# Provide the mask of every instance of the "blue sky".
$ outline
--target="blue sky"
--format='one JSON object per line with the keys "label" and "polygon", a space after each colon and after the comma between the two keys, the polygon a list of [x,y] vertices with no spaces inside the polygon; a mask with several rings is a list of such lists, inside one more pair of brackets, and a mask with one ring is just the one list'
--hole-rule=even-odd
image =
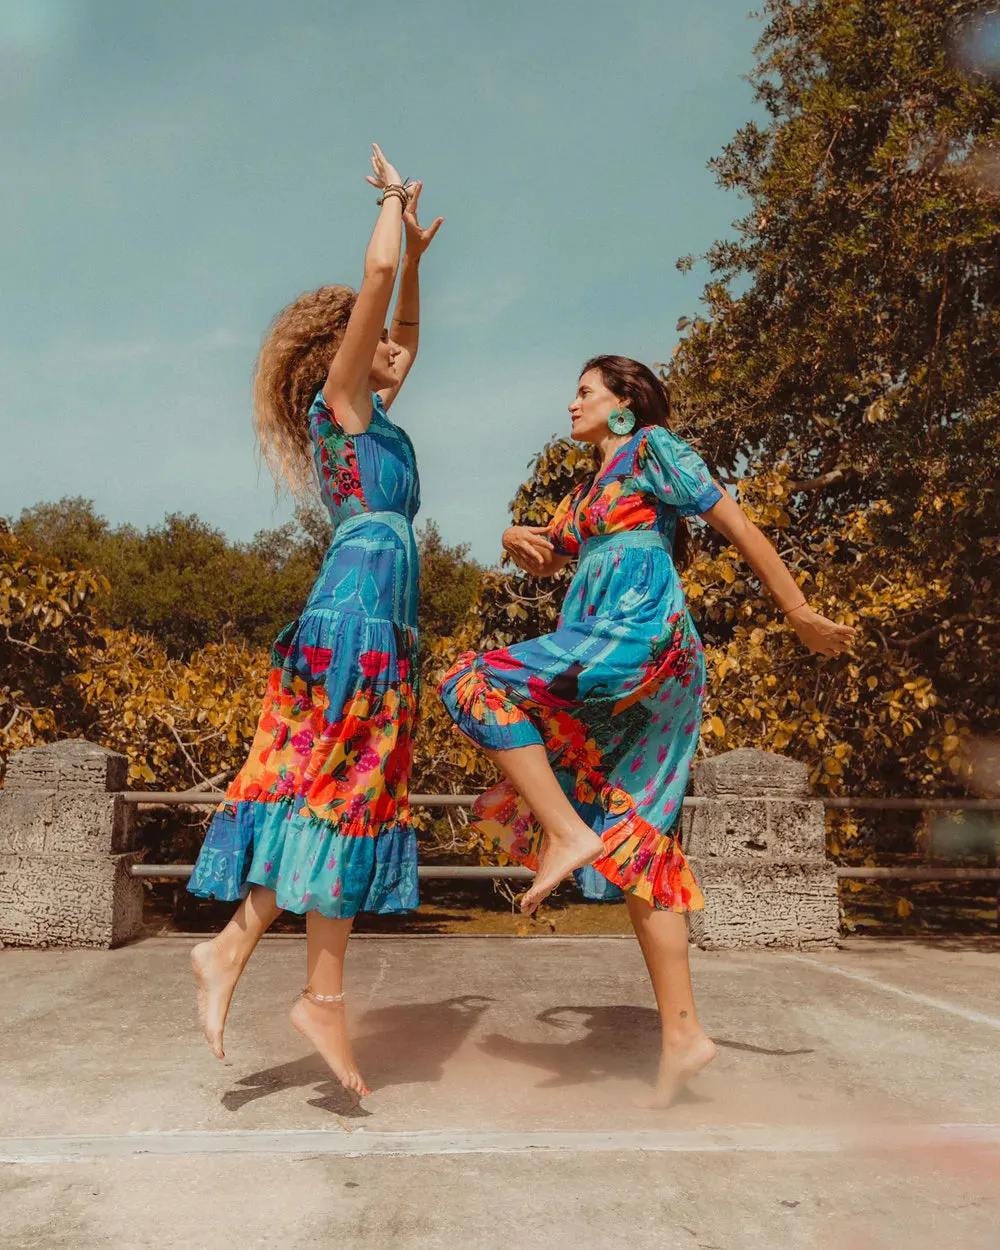
{"label": "blue sky", "polygon": [[250,371],[260,337],[274,313],[301,291],[332,281],[358,284],[375,196],[364,181],[370,141],[377,140],[405,176],[423,178],[422,216],[447,218],[423,266],[422,354],[393,415],[413,435],[421,465],[424,507],[449,541],[468,541],[478,559],[493,561],[510,500],[531,457],[552,433],[565,433],[579,365],[595,352],[619,352],[653,362],[670,356],[678,317],[697,308],[706,272],[680,275],[673,262],[727,233],[742,204],[717,186],[705,165],[755,111],[746,81],[760,24],[748,18],[748,0],[493,3],[452,0],[374,3],[291,0],[175,0],[168,6],[121,0],[2,0],[0,21],[0,516],[65,494],[89,496],[113,522],[156,523],[169,511],[195,512],[236,539],[282,522],[292,512],[255,459],[249,412]]}

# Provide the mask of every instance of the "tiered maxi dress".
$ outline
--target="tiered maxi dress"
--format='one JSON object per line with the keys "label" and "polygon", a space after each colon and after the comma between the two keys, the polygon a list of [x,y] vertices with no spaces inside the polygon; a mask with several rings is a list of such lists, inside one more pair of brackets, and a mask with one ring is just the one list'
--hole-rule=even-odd
{"label": "tiered maxi dress", "polygon": [[336,529],[303,613],[276,639],[263,707],[249,756],[211,822],[188,889],[196,895],[234,901],[255,884],[275,890],[279,907],[302,913],[315,909],[327,917],[350,917],[359,911],[398,912],[417,907],[417,854],[407,799],[417,707],[417,554],[412,523],[419,506],[419,484],[412,442],[388,417],[376,394],[369,429],[353,436],[344,432],[319,392],[308,415],[322,498]]}
{"label": "tiered maxi dress", "polygon": [[[707,512],[722,496],[703,461],[682,440],[663,427],[641,427],[596,479],[582,484],[561,502],[548,531],[557,553],[579,557],[555,632],[499,650],[464,654],[443,680],[440,693],[456,725],[477,744],[492,751],[542,743],[564,792],[584,820],[605,842],[604,856],[575,875],[586,898],[620,899],[622,889],[661,909],[681,911],[703,907],[703,898],[674,835],[699,731],[705,688],[704,650],[689,614],[672,555],[676,518]],[[504,855],[536,870],[542,830],[511,783],[504,781],[476,801],[472,816],[483,839]]]}

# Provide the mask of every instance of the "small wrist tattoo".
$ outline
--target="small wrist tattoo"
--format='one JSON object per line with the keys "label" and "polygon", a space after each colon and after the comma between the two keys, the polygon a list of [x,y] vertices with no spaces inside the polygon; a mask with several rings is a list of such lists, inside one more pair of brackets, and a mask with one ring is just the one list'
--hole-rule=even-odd
{"label": "small wrist tattoo", "polygon": [[679,1014],[681,1018],[687,1018],[688,1015],[687,1011],[682,1010]]}
{"label": "small wrist tattoo", "polygon": [[395,323],[401,326],[415,326],[419,325],[419,320],[404,320],[398,317],[394,318]]}

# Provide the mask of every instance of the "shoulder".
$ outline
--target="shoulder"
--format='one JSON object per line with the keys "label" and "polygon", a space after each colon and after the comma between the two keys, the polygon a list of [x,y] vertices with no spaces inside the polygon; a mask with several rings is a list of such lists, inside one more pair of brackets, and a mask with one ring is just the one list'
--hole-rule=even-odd
{"label": "shoulder", "polygon": [[705,485],[711,479],[708,469],[698,452],[682,438],[672,431],[662,426],[649,426],[644,430],[637,452],[637,468],[650,467],[653,471],[667,472],[677,475],[692,476]]}
{"label": "shoulder", "polygon": [[336,418],[325,397],[323,391],[319,390],[315,396],[309,409],[308,416],[310,425],[336,424]]}
{"label": "shoulder", "polygon": [[665,461],[681,458],[686,454],[694,454],[692,448],[682,439],[672,431],[661,425],[644,426],[636,454],[646,459],[653,458]]}

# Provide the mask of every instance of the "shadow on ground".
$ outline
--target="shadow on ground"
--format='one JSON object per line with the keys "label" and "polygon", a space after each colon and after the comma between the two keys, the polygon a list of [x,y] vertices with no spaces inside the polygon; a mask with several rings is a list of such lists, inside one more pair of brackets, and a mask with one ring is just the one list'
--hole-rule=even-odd
{"label": "shadow on ground", "polygon": [[[557,1029],[583,1028],[583,1035],[567,1042],[525,1041],[495,1033],[486,1036],[479,1044],[480,1049],[491,1057],[538,1069],[549,1074],[538,1088],[551,1088],[616,1079],[654,1081],[660,1046],[660,1019],[655,1009],[631,1005],[587,1006],[569,1005],[546,1009],[535,1018]],[[786,1057],[814,1053],[808,1049],[787,1050],[766,1048],[715,1037],[716,1046],[763,1055]]]}
{"label": "shadow on ground", "polygon": [[[444,1076],[444,1064],[459,1049],[493,999],[473,994],[432,1002],[405,1004],[370,1010],[361,1019],[362,1032],[352,1041],[366,1079],[377,1089],[401,1085],[438,1083]],[[232,1113],[257,1100],[291,1088],[317,1086],[317,1097],[308,1100],[309,1104],[337,1115],[360,1117],[372,1114],[355,1104],[353,1099],[330,1074],[324,1063],[316,1054],[242,1077],[222,1098],[222,1105]]]}

